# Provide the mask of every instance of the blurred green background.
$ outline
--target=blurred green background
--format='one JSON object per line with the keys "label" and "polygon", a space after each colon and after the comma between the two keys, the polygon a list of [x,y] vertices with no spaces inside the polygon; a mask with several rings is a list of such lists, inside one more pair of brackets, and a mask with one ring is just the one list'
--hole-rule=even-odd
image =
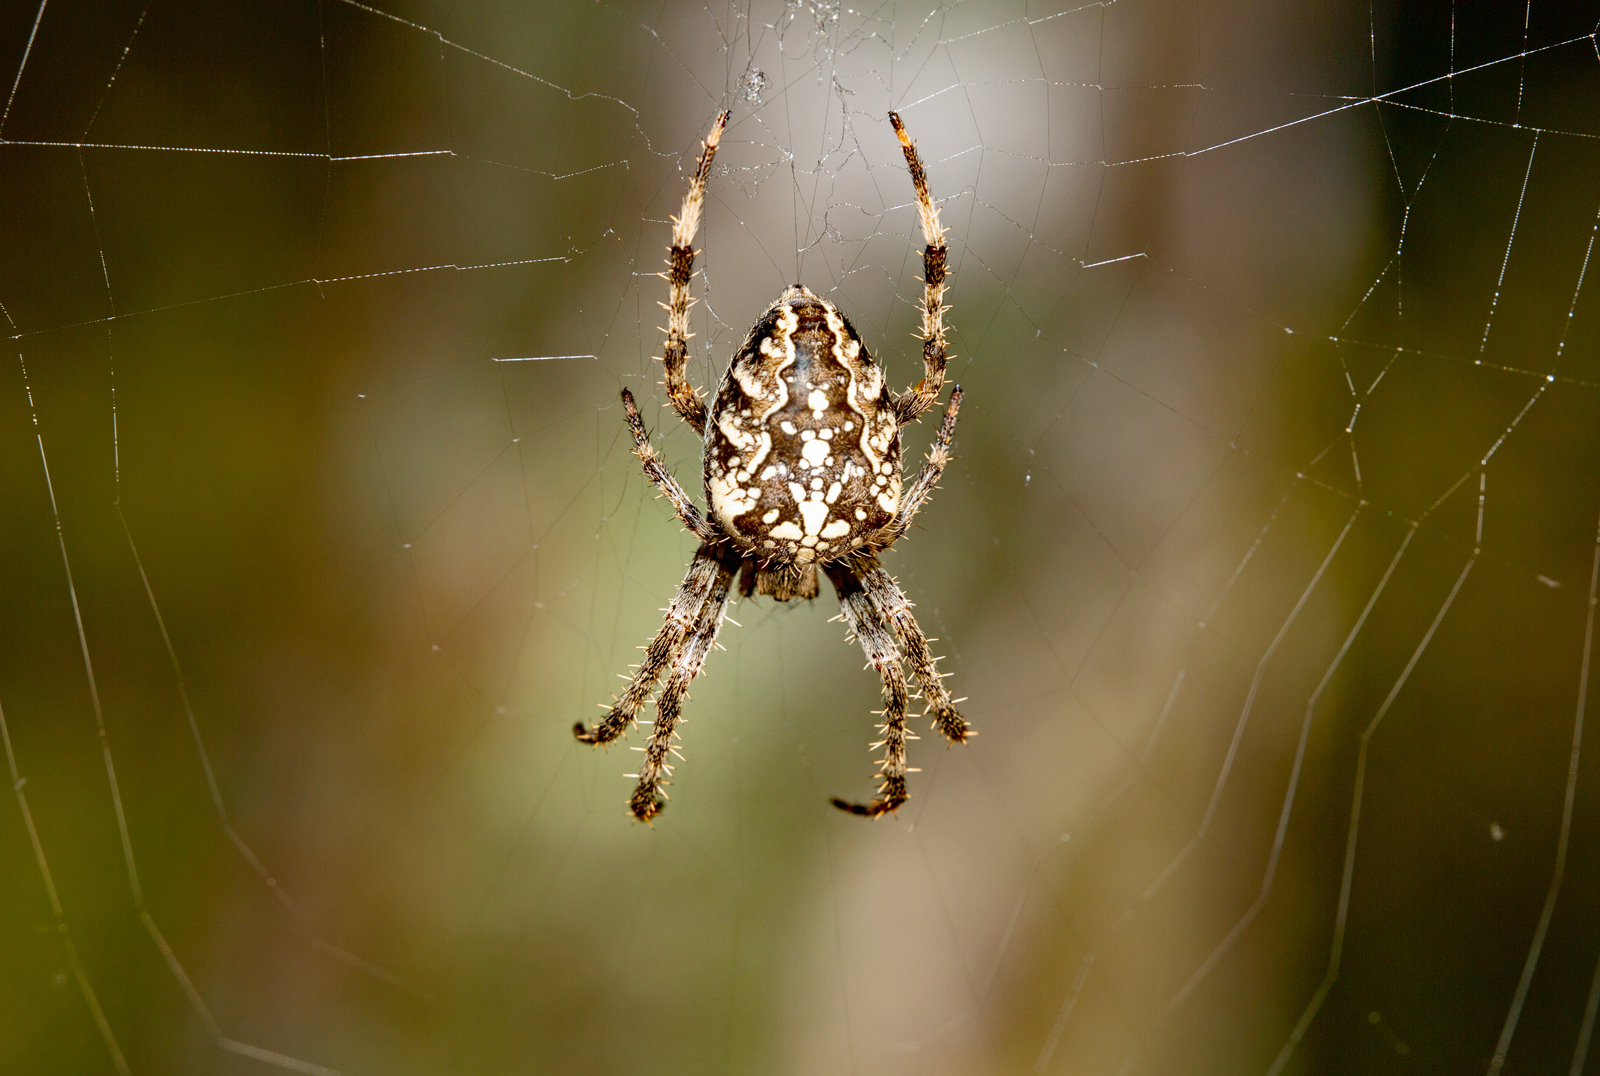
{"label": "blurred green background", "polygon": [[[1594,5],[1060,3],[682,5],[48,0],[0,11],[0,297],[9,350],[0,374],[0,692],[16,802],[0,808],[0,1071],[49,1073],[1136,1073],[1584,1071],[1600,942],[1594,750],[1579,752],[1600,499],[1600,265],[1589,259],[1600,200],[1600,71]],[[890,107],[918,139],[950,233],[953,374],[966,390],[955,460],[920,529],[888,556],[981,736],[955,751],[930,734],[912,745],[912,802],[894,819],[866,824],[826,805],[869,791],[876,685],[825,596],[810,605],[739,601],[692,699],[670,809],[649,829],[624,813],[633,755],[572,741],[653,631],[693,549],[629,456],[616,393],[631,386],[674,470],[694,486],[699,447],[658,390],[663,250],[699,140],[718,108],[733,108],[700,231],[692,379],[709,387],[762,307],[797,280],[841,304],[899,385],[916,380],[920,247]]]}

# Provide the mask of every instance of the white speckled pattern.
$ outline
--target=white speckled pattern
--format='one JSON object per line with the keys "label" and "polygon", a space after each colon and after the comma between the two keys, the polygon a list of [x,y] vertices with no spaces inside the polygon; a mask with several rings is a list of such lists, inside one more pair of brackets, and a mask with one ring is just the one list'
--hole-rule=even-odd
{"label": "white speckled pattern", "polygon": [[848,321],[832,304],[798,285],[786,291],[758,322],[734,358],[714,400],[706,436],[703,469],[707,499],[714,521],[730,534],[755,544],[758,557],[809,564],[847,554],[895,517],[901,492],[899,428],[881,372]]}

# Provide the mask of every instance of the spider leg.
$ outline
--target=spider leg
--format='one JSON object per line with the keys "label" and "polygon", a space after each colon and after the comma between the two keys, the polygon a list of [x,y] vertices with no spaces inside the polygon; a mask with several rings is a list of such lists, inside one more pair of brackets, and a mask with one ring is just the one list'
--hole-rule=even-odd
{"label": "spider leg", "polygon": [[880,614],[863,586],[863,580],[844,565],[827,565],[826,570],[838,593],[844,620],[883,681],[883,740],[871,746],[885,749],[879,775],[880,786],[874,799],[866,804],[852,803],[836,797],[831,800],[834,806],[853,814],[876,817],[893,812],[907,800],[906,727],[907,688],[892,628]]}
{"label": "spider leg", "polygon": [[931,654],[927,639],[911,611],[911,605],[899,587],[881,566],[874,565],[860,574],[867,597],[879,616],[891,626],[899,638],[913,675],[921,687],[926,706],[923,716],[932,718],[934,727],[952,743],[963,743],[972,732],[969,725],[956,709],[937,669],[937,659]]}
{"label": "spider leg", "polygon": [[626,411],[626,419],[636,445],[635,454],[640,458],[645,474],[671,503],[684,526],[704,543],[715,545],[727,541],[727,536],[707,520],[682,487],[667,469],[651,443],[645,430],[632,393],[625,387],[620,394]]}
{"label": "spider leg", "polygon": [[579,741],[590,744],[606,745],[623,735],[636,719],[637,712],[649,698],[658,679],[677,656],[699,622],[700,614],[724,569],[715,548],[703,545],[696,553],[677,592],[669,605],[664,623],[647,647],[644,659],[638,666],[624,691],[603,719],[590,729],[581,722],[575,724],[573,731]]}
{"label": "spider leg", "polygon": [[666,276],[669,286],[667,340],[663,357],[665,384],[670,401],[677,412],[696,432],[703,434],[707,409],[687,379],[685,372],[689,334],[688,311],[693,302],[689,291],[694,259],[692,242],[700,223],[709,168],[730,114],[724,110],[718,116],[704,142],[695,174],[686,193],[679,216],[675,217]]}
{"label": "spider leg", "polygon": [[887,548],[902,537],[909,528],[916,514],[929,500],[951,458],[950,451],[962,396],[961,388],[958,384],[953,390],[940,427],[918,477],[901,493],[900,506],[894,519],[871,538],[870,548],[880,551]]}
{"label": "spider leg", "polygon": [[672,662],[672,667],[657,703],[657,715],[629,807],[638,820],[648,822],[663,809],[667,798],[660,788],[673,769],[666,759],[672,751],[683,700],[692,681],[701,670],[719,631],[729,602],[733,571],[738,565],[737,559],[719,561],[709,593],[689,634]]}
{"label": "spider leg", "polygon": [[894,399],[893,405],[899,424],[903,426],[915,421],[936,402],[943,385],[947,357],[943,316],[946,309],[943,304],[948,252],[938,212],[929,195],[926,173],[915,146],[897,113],[890,112],[889,117],[901,144],[915,190],[921,227],[926,244],[924,255],[924,291],[921,329],[925,374],[919,383]]}

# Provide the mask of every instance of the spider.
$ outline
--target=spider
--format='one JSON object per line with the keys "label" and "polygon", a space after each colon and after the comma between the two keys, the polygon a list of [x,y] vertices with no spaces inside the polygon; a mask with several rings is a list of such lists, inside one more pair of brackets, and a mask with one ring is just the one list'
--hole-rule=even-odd
{"label": "spider", "polygon": [[741,596],[767,595],[779,601],[817,597],[819,567],[837,591],[843,619],[883,682],[882,758],[875,797],[865,804],[832,799],[834,807],[874,818],[893,812],[907,801],[906,718],[908,695],[901,651],[926,703],[925,716],[953,744],[973,734],[944,686],[933,655],[905,596],[877,558],[903,535],[929,499],[947,463],[962,393],[956,385],[925,463],[910,487],[902,486],[900,431],[937,403],[947,364],[943,303],[948,247],[916,148],[896,112],[889,113],[913,182],[925,246],[921,336],[925,375],[906,393],[894,394],[855,330],[836,306],[797,283],[785,290],[756,322],[726,371],[709,411],[685,375],[694,237],[701,219],[707,175],[730,113],[723,111],[712,125],[674,227],[665,274],[670,288],[664,357],[665,389],[677,414],[704,439],[703,476],[708,512],[703,514],[664,465],[649,439],[630,390],[620,394],[643,472],[669,500],[682,524],[701,542],[654,638],[625,689],[595,726],[575,725],[575,738],[591,745],[608,745],[627,731],[663,676],[655,719],[629,809],[647,823],[663,810],[684,697],[716,640],[736,573]]}

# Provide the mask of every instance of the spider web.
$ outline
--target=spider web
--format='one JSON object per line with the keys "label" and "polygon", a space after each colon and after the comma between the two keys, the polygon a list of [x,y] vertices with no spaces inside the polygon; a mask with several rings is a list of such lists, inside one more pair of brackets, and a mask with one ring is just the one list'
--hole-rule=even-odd
{"label": "spider web", "polygon": [[[1600,943],[1594,749],[1582,750],[1600,556],[1599,10],[1590,5],[1116,3],[730,6],[42,2],[0,15],[0,302],[10,353],[1,385],[0,723],[16,808],[1,814],[0,1061],[14,1071],[1194,1073],[1453,1070],[1592,1073]],[[920,145],[950,240],[952,373],[967,391],[954,462],[918,530],[888,557],[981,736],[963,749],[913,742],[912,802],[893,820],[863,824],[826,806],[868,792],[875,685],[824,598],[810,605],[739,602],[690,704],[671,806],[652,830],[626,820],[628,752],[592,752],[570,738],[654,629],[693,548],[636,471],[616,391],[659,402],[659,268],[699,139],[720,107],[732,107],[698,243],[691,378],[710,386],[764,304],[797,279],[840,304],[901,386],[916,380],[920,254],[909,182],[884,113],[897,108]],[[645,408],[658,445],[687,480],[698,445],[670,411]]]}

